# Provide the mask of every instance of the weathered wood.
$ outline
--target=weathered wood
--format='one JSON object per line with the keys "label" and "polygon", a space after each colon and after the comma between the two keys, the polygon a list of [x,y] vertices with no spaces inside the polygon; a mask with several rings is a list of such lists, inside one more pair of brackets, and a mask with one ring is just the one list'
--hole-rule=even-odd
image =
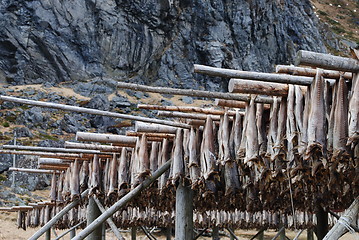
{"label": "weathered wood", "polygon": [[62,159],[52,158],[39,158],[38,160],[38,164],[41,165],[56,165],[69,166],[72,161]]}
{"label": "weathered wood", "polygon": [[317,221],[316,233],[318,240],[322,240],[328,232],[328,214],[322,207],[318,207],[318,209],[316,213]]}
{"label": "weathered wood", "polygon": [[147,135],[145,136],[149,138],[148,139],[154,138],[158,138],[162,139],[164,138],[173,139],[175,136],[175,134],[165,133],[159,133],[139,132],[127,131],[126,134],[126,136],[131,136],[138,137],[143,135]]}
{"label": "weathered wood", "polygon": [[179,185],[176,190],[176,205],[175,228],[175,233],[176,239],[180,240],[181,239],[192,239],[193,237],[193,191],[190,187],[179,184]]}
{"label": "weathered wood", "polygon": [[0,212],[15,212],[18,211],[11,208],[13,207],[0,207]]}
{"label": "weathered wood", "polygon": [[[87,226],[88,226],[96,220],[101,214],[101,212],[93,197],[90,197],[89,200],[87,207]],[[90,240],[98,240],[102,238],[102,230],[103,224],[101,224],[95,228],[88,236],[87,239]]]}
{"label": "weathered wood", "polygon": [[132,190],[115,203],[95,220],[75,237],[74,240],[78,240],[83,239],[89,235],[92,231],[100,225],[107,219],[110,217],[117,211],[124,206],[135,197],[143,190],[147,188],[149,186],[166,171],[169,169],[172,161],[171,159],[164,164],[156,171],[154,172],[152,176],[147,179]]}
{"label": "weathered wood", "polygon": [[219,227],[218,226],[214,226],[212,229],[212,240],[219,240],[220,239],[219,232]]}
{"label": "weathered wood", "polygon": [[335,56],[328,54],[314,52],[302,50],[298,50],[295,62],[295,65],[303,65],[322,68],[324,69],[328,69],[347,72],[358,72],[359,70],[359,61],[355,59],[343,57]]}
{"label": "weathered wood", "polygon": [[90,144],[80,143],[70,142],[66,141],[64,145],[66,149],[67,148],[74,148],[95,150],[99,150],[102,152],[107,152],[116,153],[121,152],[122,147],[116,146],[104,145],[94,144]]}
{"label": "weathered wood", "polygon": [[294,240],[298,240],[299,238],[299,237],[304,230],[305,229],[303,229],[299,230],[299,231],[293,239]]}
{"label": "weathered wood", "polygon": [[338,221],[332,228],[325,236],[322,240],[327,240],[338,239],[345,233],[349,230],[347,229],[346,225],[349,224],[356,224],[358,214],[359,210],[359,196],[358,196],[344,213],[343,215]]}
{"label": "weathered wood", "polygon": [[105,111],[100,110],[81,107],[67,105],[54,103],[39,101],[25,99],[13,97],[0,95],[0,100],[14,102],[24,104],[37,106],[51,108],[59,109],[67,111],[86,113],[91,114],[110,117],[126,119],[137,121],[167,125],[177,127],[190,129],[190,126],[185,124],[168,121],[157,119],[138,116],[124,114]]}
{"label": "weathered wood", "polygon": [[234,239],[239,240],[237,236],[236,236],[234,231],[230,228],[226,228],[230,234],[230,239]]}
{"label": "weathered wood", "polygon": [[309,228],[311,229],[307,229],[307,240],[314,240],[314,233],[313,228]]}
{"label": "weathered wood", "polygon": [[[166,117],[182,118],[187,119],[193,119],[206,120],[208,115],[206,114],[188,113],[178,112],[162,111],[158,111],[157,115],[159,116]],[[213,121],[219,121],[221,116],[217,115],[210,115]],[[230,119],[232,119],[231,117]]]}
{"label": "weathered wood", "polygon": [[35,207],[31,206],[15,206],[11,207],[12,210],[19,211],[26,211],[31,210]]}
{"label": "weathered wood", "polygon": [[56,174],[60,174],[60,172],[51,170],[37,169],[20,168],[14,168],[10,167],[8,171],[14,171],[21,172],[34,173],[51,174],[55,173]]}
{"label": "weathered wood", "polygon": [[135,122],[135,131],[138,132],[147,132],[166,133],[170,133],[175,134],[177,130],[177,128],[176,127],[166,126],[155,124],[151,124],[139,122]]}
{"label": "weathered wood", "polygon": [[137,228],[136,227],[132,227],[131,230],[131,240],[136,240],[136,234]]}
{"label": "weathered wood", "polygon": [[[197,107],[183,106],[170,106],[154,105],[138,104],[137,107],[141,109],[160,110],[169,111],[188,112],[193,112],[206,114],[219,115],[224,115],[225,111],[223,110],[212,109],[206,108]],[[232,116],[235,115],[235,111],[227,111],[228,115]]]}
{"label": "weathered wood", "polygon": [[31,155],[51,157],[56,157],[61,158],[59,157],[77,158],[82,158],[83,156],[83,154],[67,153],[56,153],[46,152],[28,151],[21,151],[5,150],[1,150],[0,148],[0,154],[6,154],[25,155]]}
{"label": "weathered wood", "polygon": [[252,237],[251,238],[250,240],[252,240],[256,238],[260,240],[263,240],[264,236],[264,231],[268,228],[264,227],[262,228]]}
{"label": "weathered wood", "polygon": [[288,90],[289,88],[288,84],[265,82],[256,81],[243,79],[236,79],[232,78],[229,82],[228,87],[229,92],[234,93],[238,93],[259,94],[263,94],[277,96],[285,96],[288,94]]}
{"label": "weathered wood", "polygon": [[[59,220],[69,211],[80,203],[80,199],[79,199],[72,202],[66,206],[59,212],[48,222],[40,229],[33,235],[28,239],[30,240],[35,240],[39,238],[47,231]],[[89,192],[89,190],[85,190],[81,195],[81,198],[83,198],[87,196]]]}
{"label": "weathered wood", "polygon": [[281,240],[282,240],[283,232],[285,232],[285,227],[281,227],[277,233],[272,239],[273,240],[277,239],[279,236]]}
{"label": "weathered wood", "polygon": [[[316,69],[310,68],[299,67],[291,65],[277,65],[276,68],[276,72],[279,73],[284,73],[288,74],[304,76],[313,77],[316,75]],[[323,70],[323,77],[326,78],[333,79],[337,79],[341,76],[342,72],[338,71],[330,70]],[[346,79],[352,79],[352,73],[348,72],[344,72],[346,73],[343,73],[343,77]]]}
{"label": "weathered wood", "polygon": [[[238,78],[255,80],[269,82],[286,83],[291,84],[306,85],[310,85],[313,79],[310,77],[289,75],[273,73],[268,73],[256,72],[244,71],[229,69],[219,68],[207,66],[202,65],[194,64],[194,72],[208,75],[213,76],[229,78]],[[235,100],[240,100],[238,99],[232,99]]]}
{"label": "weathered wood", "polygon": [[89,141],[105,143],[115,143],[122,146],[130,146],[134,147],[136,143],[137,138],[136,137],[132,137],[120,135],[110,134],[91,133],[83,132],[77,132],[76,135],[76,140],[79,141]]}
{"label": "weathered wood", "polygon": [[[215,105],[225,107],[236,108],[245,109],[246,105],[246,102],[233,100],[229,100],[217,99],[215,101]],[[264,104],[264,109],[270,109],[271,104]]]}
{"label": "weathered wood", "polygon": [[42,165],[38,165],[38,169],[48,170],[61,171],[65,171],[69,166],[70,165],[66,166],[62,165],[63,166],[57,165],[52,165],[44,164],[40,164]]}
{"label": "weathered wood", "polygon": [[58,240],[65,236],[66,234],[70,233],[70,239],[72,239],[76,234],[76,228],[78,227],[85,222],[87,221],[83,221],[79,223],[69,229],[54,239],[57,240]]}
{"label": "weathered wood", "polygon": [[[108,218],[106,221],[109,225],[113,232],[117,238],[118,239],[124,240],[123,236],[122,235],[119,231],[112,219],[113,218]],[[102,214],[103,213],[106,211],[106,210],[101,203],[97,198],[95,195],[93,198],[98,207]]]}
{"label": "weathered wood", "polygon": [[3,149],[25,150],[33,151],[50,152],[73,153],[92,154],[98,154],[101,152],[96,150],[80,149],[72,149],[62,148],[44,147],[25,146],[13,145],[2,145]]}
{"label": "weathered wood", "polygon": [[[231,93],[213,92],[201,90],[185,89],[180,89],[161,87],[154,87],[136,84],[118,82],[117,86],[118,88],[131,89],[137,91],[149,92],[169,94],[177,95],[181,95],[197,97],[214,98],[233,100],[245,101],[249,101],[250,97],[246,95],[234,94]],[[267,97],[260,97],[256,100],[258,101],[262,101],[264,103],[271,103],[272,99]],[[151,122],[154,123],[156,122]]]}

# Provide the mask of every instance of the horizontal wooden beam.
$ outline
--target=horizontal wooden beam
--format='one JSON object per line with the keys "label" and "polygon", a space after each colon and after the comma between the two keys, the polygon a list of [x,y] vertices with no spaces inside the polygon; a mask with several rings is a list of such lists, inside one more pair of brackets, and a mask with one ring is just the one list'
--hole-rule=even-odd
{"label": "horizontal wooden beam", "polygon": [[[2,145],[3,149],[7,149],[24,150],[34,151],[53,152],[72,153],[92,154],[98,154],[102,152],[97,150],[79,149],[71,149],[63,148],[45,147],[26,146],[12,145]],[[102,153],[102,154],[106,154],[106,153]],[[109,153],[107,153],[107,154],[111,154]]]}
{"label": "horizontal wooden beam", "polygon": [[56,165],[65,166],[69,166],[72,161],[68,160],[53,158],[39,158],[38,160],[38,164],[41,165]]}
{"label": "horizontal wooden beam", "polygon": [[[159,116],[166,117],[182,118],[187,119],[193,119],[206,120],[208,115],[206,114],[187,113],[180,112],[162,111],[158,111],[157,115]],[[220,116],[218,115],[211,115],[212,120],[214,121],[218,121],[220,120]]]}
{"label": "horizontal wooden beam", "polygon": [[[224,115],[226,111],[222,110],[213,109],[207,108],[196,107],[186,106],[170,106],[156,105],[138,104],[137,107],[141,109],[160,110],[169,111],[188,112],[193,112],[206,114],[219,115]],[[235,111],[227,111],[227,114],[231,116],[235,115]],[[228,100],[226,101],[230,101],[232,100]]]}
{"label": "horizontal wooden beam", "polygon": [[[294,75],[306,76],[313,77],[316,75],[317,70],[313,68],[309,68],[301,67],[290,65],[277,65],[276,68],[276,72],[279,73],[284,73]],[[341,75],[346,79],[352,79],[352,73],[348,72],[342,72],[333,70],[329,70],[323,69],[322,76],[325,78],[334,79],[338,79]]]}
{"label": "horizontal wooden beam", "polygon": [[14,210],[10,207],[0,207],[0,212],[15,212],[18,210]]}
{"label": "horizontal wooden beam", "polygon": [[15,206],[11,207],[12,210],[19,211],[28,211],[33,209],[35,207],[29,206]]}
{"label": "horizontal wooden beam", "polygon": [[328,54],[314,52],[310,51],[300,50],[297,53],[296,59],[295,61],[295,65],[303,65],[321,68],[347,72],[359,72],[359,61],[355,59],[343,57],[335,56]]}
{"label": "horizontal wooden beam", "polygon": [[154,123],[163,125],[167,125],[176,127],[189,129],[191,127],[183,123],[179,123],[157,119],[144,117],[125,114],[117,113],[106,111],[81,107],[73,106],[62,104],[47,102],[31,100],[13,97],[0,95],[0,100],[14,102],[23,104],[50,108],[59,109],[67,111],[85,113],[103,116],[126,119],[145,122]]}
{"label": "horizontal wooden beam", "polygon": [[91,133],[83,132],[77,132],[76,135],[76,140],[79,141],[88,141],[106,143],[115,143],[119,145],[126,146],[135,146],[136,144],[137,138],[135,137],[125,136],[121,135],[109,134]]}
{"label": "horizontal wooden beam", "polygon": [[[96,144],[92,144],[78,143],[66,141],[64,145],[66,149],[67,148],[77,148],[94,150],[98,150],[102,152],[112,152],[116,153],[121,152],[122,148],[123,147],[116,146],[104,145]],[[161,124],[160,126],[162,126]]]}
{"label": "horizontal wooden beam", "polygon": [[177,128],[176,127],[166,126],[155,124],[150,124],[139,122],[135,122],[135,131],[138,132],[146,132],[153,133],[151,132],[164,133],[170,133],[175,134],[177,130]]}
{"label": "horizontal wooden beam", "polygon": [[58,165],[44,164],[40,164],[42,165],[38,165],[38,169],[54,170],[57,171],[66,171],[69,166],[67,166],[61,165],[63,166]]}
{"label": "horizontal wooden beam", "polygon": [[[219,68],[202,65],[194,64],[194,72],[208,75],[213,76],[229,78],[238,78],[254,80],[261,81],[270,82],[283,83],[303,85],[310,85],[314,79],[312,77],[288,75],[275,73],[268,73],[256,72],[244,71],[229,69]],[[238,99],[231,99],[234,100],[240,100]]]}
{"label": "horizontal wooden beam", "polygon": [[275,96],[285,96],[288,94],[288,90],[289,88],[288,84],[279,83],[267,82],[256,81],[244,79],[232,79],[229,81],[228,88],[229,92],[234,93],[260,94],[263,94]]}
{"label": "horizontal wooden beam", "polygon": [[[246,103],[241,101],[231,100],[216,99],[215,101],[215,105],[219,106],[224,107],[234,108],[245,109],[246,105]],[[264,109],[270,109],[271,105],[269,104],[264,104]]]}
{"label": "horizontal wooden beam", "polygon": [[84,154],[68,153],[55,153],[47,152],[29,151],[22,151],[8,150],[4,150],[0,149],[0,154],[4,154],[23,155],[33,155],[38,156],[49,157],[62,158],[62,157],[75,159],[76,158],[84,158]]}
{"label": "horizontal wooden beam", "polygon": [[[166,94],[181,95],[197,97],[212,98],[212,99],[217,98],[221,99],[236,100],[249,102],[251,98],[247,95],[235,94],[230,93],[214,92],[207,91],[201,90],[185,89],[181,89],[162,87],[155,87],[143,85],[127,83],[122,82],[118,82],[117,85],[118,88],[129,89],[137,91],[148,92],[161,93]],[[259,96],[256,102],[272,103],[273,99],[269,97]],[[155,123],[157,122],[152,122]]]}
{"label": "horizontal wooden beam", "polygon": [[138,137],[144,135],[145,135],[149,138],[159,138],[163,140],[163,138],[173,139],[175,136],[175,134],[165,133],[158,133],[154,132],[154,133],[139,132],[127,131],[126,134],[127,136],[131,136]]}
{"label": "horizontal wooden beam", "polygon": [[33,173],[50,174],[56,173],[54,174],[60,174],[60,172],[51,170],[37,169],[21,168],[16,168],[11,167],[8,171],[15,171],[20,172]]}

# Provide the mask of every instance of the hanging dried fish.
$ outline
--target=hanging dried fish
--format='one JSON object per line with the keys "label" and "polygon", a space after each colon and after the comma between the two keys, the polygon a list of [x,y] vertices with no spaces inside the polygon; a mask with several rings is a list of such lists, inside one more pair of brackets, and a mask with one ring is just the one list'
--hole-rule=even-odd
{"label": "hanging dried fish", "polygon": [[242,133],[242,117],[239,112],[239,110],[236,110],[236,112],[234,120],[232,126],[230,140],[230,151],[233,153],[231,153],[237,161],[236,153],[240,150],[239,149],[241,143]]}
{"label": "hanging dried fish", "polygon": [[118,174],[118,170],[117,172],[118,166],[118,155],[114,153],[110,163],[109,172],[109,185],[107,195],[109,204],[110,203],[112,203],[116,198],[117,194],[117,190],[118,182],[117,184]]}
{"label": "hanging dried fish", "polygon": [[317,72],[314,80],[311,86],[311,97],[310,110],[308,120],[308,127],[307,131],[308,135],[308,144],[306,152],[306,159],[311,159],[313,164],[312,169],[312,175],[314,176],[319,169],[323,166],[326,154],[326,119],[324,95],[324,84],[325,84],[321,69],[317,69]]}
{"label": "hanging dried fish", "polygon": [[229,120],[228,115],[226,112],[225,115],[221,116],[220,127],[218,132],[218,136],[219,150],[218,159],[220,164],[224,166],[225,162],[233,160],[233,157],[231,156],[230,147],[230,139],[229,124]]}
{"label": "hanging dried fish", "polygon": [[267,147],[266,136],[266,127],[265,123],[266,120],[264,114],[264,104],[260,103],[257,103],[256,106],[256,122],[258,133],[259,154],[261,161],[265,156]]}
{"label": "hanging dried fish", "polygon": [[349,103],[349,114],[348,118],[349,124],[348,129],[349,129],[348,133],[349,137],[348,140],[347,145],[351,145],[353,150],[358,141],[359,141],[359,92],[359,73],[355,73],[354,75],[353,73],[352,86],[351,95]]}
{"label": "hanging dried fish", "polygon": [[[161,152],[161,166],[169,160],[170,160],[170,153],[171,145],[169,140],[165,138],[163,141]],[[159,182],[159,189],[162,190],[166,185],[169,174],[169,171],[167,171],[167,172],[161,175]]]}
{"label": "hanging dried fish", "polygon": [[101,166],[101,170],[103,178],[102,179],[102,188],[106,196],[107,192],[108,194],[109,186],[109,177],[110,167],[110,163],[111,159],[109,158],[107,158],[105,164]]}
{"label": "hanging dried fish", "polygon": [[236,159],[239,163],[241,165],[243,161],[246,154],[247,136],[248,115],[249,106],[247,102],[246,104],[245,113],[243,121],[243,125],[242,132],[241,136],[240,145],[237,152],[236,153]]}
{"label": "hanging dried fish", "polygon": [[129,177],[130,164],[129,160],[130,158],[129,154],[126,148],[124,146],[121,151],[121,155],[119,159],[118,176],[118,183],[119,195],[120,197],[127,193],[129,191],[130,187],[130,175]]}
{"label": "hanging dried fish", "polygon": [[51,185],[50,196],[51,202],[55,202],[56,201],[57,189],[56,179],[56,175],[54,172],[52,176]]}
{"label": "hanging dried fish", "polygon": [[153,141],[151,145],[150,162],[150,169],[152,173],[156,171],[158,168],[158,156],[160,144],[161,143]]}
{"label": "hanging dried fish", "polygon": [[180,184],[184,184],[184,176],[185,172],[184,168],[185,166],[183,156],[183,130],[179,128],[178,128],[176,132],[176,136],[175,140],[173,156],[173,167],[172,180],[172,184],[177,187],[179,183]]}
{"label": "hanging dried fish", "polygon": [[255,98],[256,97],[252,96],[250,102],[249,106],[246,112],[247,118],[247,122],[246,131],[245,133],[247,137],[246,146],[246,151],[244,160],[244,164],[248,164],[249,167],[253,164],[250,162],[258,163],[259,161],[259,154],[258,135],[258,131],[256,123],[256,103],[254,102]]}
{"label": "hanging dried fish", "polygon": [[81,164],[80,175],[80,190],[81,192],[85,191],[88,187],[89,177],[89,161],[83,161],[82,166]]}
{"label": "hanging dried fish", "polygon": [[71,200],[73,201],[80,198],[80,181],[79,176],[80,168],[78,160],[77,159],[72,163],[71,176],[70,186],[71,192]]}
{"label": "hanging dried fish", "polygon": [[294,85],[289,84],[289,90],[288,88],[287,106],[287,116],[286,127],[287,149],[287,159],[289,162],[289,167],[294,167],[292,166],[298,165],[298,161],[299,155],[297,151],[296,147],[298,143],[297,132],[297,125],[295,119],[295,89]]}
{"label": "hanging dried fish", "polygon": [[101,190],[101,175],[100,162],[101,160],[99,159],[97,154],[95,154],[93,159],[92,162],[92,168],[90,173],[91,175],[90,191],[90,195],[95,194]]}
{"label": "hanging dried fish", "polygon": [[147,137],[144,135],[142,135],[139,140],[139,144],[138,149],[136,146],[136,150],[138,150],[137,154],[135,156],[134,163],[135,178],[133,183],[134,187],[141,183],[151,174],[150,169],[150,163],[148,153],[148,148]]}
{"label": "hanging dried fish", "polygon": [[71,194],[70,187],[71,170],[70,169],[72,168],[67,168],[63,182],[62,196],[64,201],[69,201],[70,199]]}
{"label": "hanging dried fish", "polygon": [[197,189],[200,179],[200,171],[199,156],[197,152],[197,148],[198,143],[197,138],[197,131],[193,128],[192,127],[190,131],[189,144],[189,162],[188,166],[193,189]]}

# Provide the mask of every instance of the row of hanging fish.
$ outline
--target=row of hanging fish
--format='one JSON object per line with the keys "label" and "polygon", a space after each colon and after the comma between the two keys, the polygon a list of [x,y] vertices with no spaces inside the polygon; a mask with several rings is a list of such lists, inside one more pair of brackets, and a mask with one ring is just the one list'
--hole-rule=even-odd
{"label": "row of hanging fish", "polygon": [[[251,213],[234,210],[230,211],[218,210],[211,210],[202,212],[194,211],[193,218],[194,228],[211,228],[215,226],[222,228],[245,229],[262,228],[264,227],[272,229],[276,229],[280,225],[293,229],[307,229],[316,225],[316,215],[308,212],[295,212],[295,219],[292,214],[286,214],[279,212],[264,211]],[[137,226],[173,227],[175,223],[175,211],[160,211],[153,208],[146,208],[142,209],[135,207],[128,207],[128,208],[118,211],[111,217],[117,227],[122,229]],[[38,207],[28,211],[19,211],[18,218],[18,227],[25,229],[28,227],[35,228],[44,225],[52,217],[57,213],[62,210],[62,207],[52,206],[42,207]],[[83,228],[86,224],[86,205],[81,205],[71,210],[58,221],[55,226],[58,229],[66,229],[76,225],[80,224],[79,228]],[[329,226],[334,225],[337,221],[331,214],[329,217]]]}

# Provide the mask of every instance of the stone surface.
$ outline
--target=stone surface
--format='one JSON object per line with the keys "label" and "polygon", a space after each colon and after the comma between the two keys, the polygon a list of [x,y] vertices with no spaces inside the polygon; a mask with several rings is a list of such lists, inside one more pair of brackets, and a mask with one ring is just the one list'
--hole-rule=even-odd
{"label": "stone surface", "polygon": [[136,83],[144,83],[152,85],[214,90],[222,90],[228,81],[220,78],[211,78],[194,74],[192,69],[194,63],[204,64],[213,66],[249,70],[272,71],[274,63],[286,64],[292,62],[295,52],[299,49],[312,50],[322,52],[326,51],[318,29],[318,25],[309,0],[270,1],[260,0],[246,1],[194,0],[128,1],[120,0],[114,1],[106,0],[102,1],[40,0],[27,1],[23,0],[0,0],[0,25],[5,27],[0,29],[0,83],[12,84],[35,83],[42,84],[45,88],[64,81],[79,93],[88,96],[93,96],[97,93],[109,94],[115,92],[115,84],[108,79],[124,80]]}

